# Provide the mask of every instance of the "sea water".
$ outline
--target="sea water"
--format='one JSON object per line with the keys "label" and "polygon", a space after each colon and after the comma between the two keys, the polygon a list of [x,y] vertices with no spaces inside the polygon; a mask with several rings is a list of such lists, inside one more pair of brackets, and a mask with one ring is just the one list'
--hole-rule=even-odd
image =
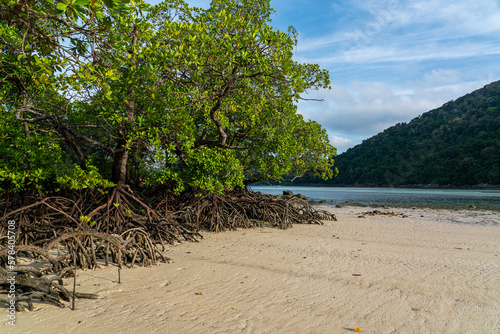
{"label": "sea water", "polygon": [[250,186],[251,190],[274,195],[281,195],[284,190],[289,190],[296,194],[301,194],[308,197],[313,200],[327,200],[329,203],[340,204],[350,201],[364,205],[403,207],[421,207],[439,209],[467,209],[474,208],[478,209],[500,211],[500,190],[474,190],[452,189],[427,189],[405,188],[348,187],[311,187],[289,186],[255,186]]}

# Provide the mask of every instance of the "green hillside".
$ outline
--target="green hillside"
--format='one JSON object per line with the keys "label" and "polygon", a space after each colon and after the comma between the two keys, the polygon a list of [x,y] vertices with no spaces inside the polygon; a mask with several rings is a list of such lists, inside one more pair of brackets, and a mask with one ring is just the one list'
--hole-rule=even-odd
{"label": "green hillside", "polygon": [[[464,186],[484,183],[491,184],[500,184],[500,81],[496,81],[480,89],[448,103],[437,109],[427,112],[407,123],[400,123],[366,140],[337,157],[335,164],[339,170],[338,177],[327,182],[334,184],[408,185],[413,184],[431,184]],[[303,178],[300,182],[313,182],[311,178]]]}

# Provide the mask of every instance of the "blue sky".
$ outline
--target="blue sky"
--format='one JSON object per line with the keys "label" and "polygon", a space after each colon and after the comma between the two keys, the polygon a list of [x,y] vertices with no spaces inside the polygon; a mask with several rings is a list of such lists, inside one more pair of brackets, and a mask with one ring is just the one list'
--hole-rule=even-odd
{"label": "blue sky", "polygon": [[[271,5],[276,11],[271,25],[285,32],[290,24],[299,32],[299,40],[294,59],[301,62],[316,63],[330,72],[332,90],[311,91],[307,97],[324,99],[324,102],[299,102],[299,111],[307,118],[319,122],[328,132],[331,141],[340,153],[398,122],[410,122],[414,117],[492,82],[500,79],[500,0],[401,0],[271,0]],[[189,5],[208,8],[210,0],[188,0]],[[149,0],[151,4],[158,0]]]}

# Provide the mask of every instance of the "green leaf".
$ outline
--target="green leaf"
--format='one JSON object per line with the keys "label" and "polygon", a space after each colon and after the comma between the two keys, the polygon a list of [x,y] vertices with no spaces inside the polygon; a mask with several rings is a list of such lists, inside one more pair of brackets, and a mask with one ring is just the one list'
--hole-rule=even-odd
{"label": "green leaf", "polygon": [[113,9],[114,5],[114,1],[112,0],[103,0],[105,4],[109,9]]}
{"label": "green leaf", "polygon": [[134,7],[128,4],[124,4],[123,3],[122,8],[128,11],[134,10]]}
{"label": "green leaf", "polygon": [[85,22],[86,18],[81,12],[80,8],[76,7],[76,8],[74,7],[72,8],[75,13],[83,20],[84,20]]}
{"label": "green leaf", "polygon": [[105,17],[102,11],[98,10],[100,11],[96,11],[95,14],[95,15],[99,20],[103,20]]}
{"label": "green leaf", "polygon": [[78,6],[84,6],[89,4],[90,2],[90,0],[76,0],[73,4],[73,5]]}
{"label": "green leaf", "polygon": [[62,3],[58,3],[56,7],[58,9],[62,11],[63,13],[66,10],[67,6],[66,4]]}

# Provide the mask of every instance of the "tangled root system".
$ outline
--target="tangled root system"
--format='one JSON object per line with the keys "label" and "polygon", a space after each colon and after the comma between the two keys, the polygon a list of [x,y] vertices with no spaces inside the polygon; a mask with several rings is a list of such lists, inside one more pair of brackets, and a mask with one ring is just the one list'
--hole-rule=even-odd
{"label": "tangled root system", "polygon": [[[9,260],[16,263],[15,296],[16,310],[33,309],[33,301],[39,300],[63,307],[62,300],[67,301],[77,298],[97,298],[96,294],[70,293],[63,285],[63,278],[74,277],[78,269],[94,269],[113,264],[119,268],[151,265],[171,260],[164,255],[166,245],[187,241],[197,242],[201,237],[200,230],[219,232],[241,228],[250,228],[267,224],[284,230],[295,224],[322,224],[322,220],[336,220],[334,215],[325,211],[318,211],[300,197],[283,198],[243,190],[227,192],[223,195],[192,193],[177,195],[168,192],[147,194],[148,202],[125,187],[115,187],[108,195],[95,192],[73,192],[58,196],[41,198],[26,196],[0,200],[0,210],[3,214],[2,221],[15,221],[15,256],[9,254],[8,240],[9,232],[5,223],[0,228],[0,301],[9,305],[11,298],[6,297],[11,285],[9,267]],[[19,265],[19,259],[30,261],[29,265]]]}

